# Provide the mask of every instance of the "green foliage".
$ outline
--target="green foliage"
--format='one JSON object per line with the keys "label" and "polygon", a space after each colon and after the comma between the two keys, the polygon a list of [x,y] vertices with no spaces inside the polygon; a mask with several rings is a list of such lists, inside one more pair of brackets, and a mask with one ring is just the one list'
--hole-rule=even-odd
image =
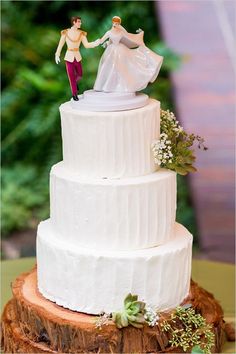
{"label": "green foliage", "polygon": [[194,353],[202,353],[199,351],[195,351],[199,348],[202,352],[206,354],[210,354],[212,346],[214,346],[215,336],[211,325],[207,324],[205,319],[199,314],[195,313],[194,309],[190,307],[185,308],[183,307],[177,307],[175,312],[171,316],[170,320],[164,320],[161,324],[162,329],[170,334],[169,344],[170,343],[172,347],[181,347],[185,353],[193,348]]}
{"label": "green foliage", "polygon": [[204,354],[204,351],[198,346],[194,346],[192,349],[191,354]]}
{"label": "green foliage", "polygon": [[122,312],[113,312],[112,317],[113,320],[118,328],[122,328],[131,325],[137,328],[142,328],[145,322],[146,322],[144,317],[145,313],[145,303],[141,301],[138,301],[138,296],[136,295],[128,294],[125,299],[124,302],[124,308]]}
{"label": "green foliage", "polygon": [[174,171],[181,175],[185,175],[191,172],[196,172],[196,169],[193,165],[196,159],[194,154],[194,150],[190,149],[197,140],[198,144],[198,148],[203,148],[203,150],[208,150],[204,145],[204,139],[197,135],[192,134],[188,134],[178,123],[173,113],[168,110],[161,110],[161,118],[160,131],[161,129],[160,140],[154,141],[152,148],[154,155],[155,162],[160,166]]}
{"label": "green foliage", "polygon": [[[14,166],[13,168],[2,168],[2,205],[4,206],[2,209],[2,224],[3,236],[17,227],[19,229],[29,228],[36,225],[33,224],[33,218],[39,216],[37,215],[43,216],[40,212],[40,206],[47,201],[48,195],[39,180],[37,180],[37,172],[34,166],[23,166],[19,164]],[[32,193],[28,193],[29,187]]]}
{"label": "green foliage", "polygon": [[179,69],[181,64],[181,57],[172,50],[166,46],[167,45],[163,42],[160,42],[155,45],[154,45],[152,49],[160,55],[164,57],[165,59],[163,62],[162,70],[163,69],[167,71],[165,72],[168,72]]}
{"label": "green foliage", "polygon": [[176,218],[177,222],[178,222],[184,225],[194,236],[194,242],[196,241],[197,233],[197,226],[195,220],[194,213],[194,209],[190,206],[192,206],[191,193],[189,192],[188,177],[184,176],[182,176],[178,174],[177,177],[177,207]]}

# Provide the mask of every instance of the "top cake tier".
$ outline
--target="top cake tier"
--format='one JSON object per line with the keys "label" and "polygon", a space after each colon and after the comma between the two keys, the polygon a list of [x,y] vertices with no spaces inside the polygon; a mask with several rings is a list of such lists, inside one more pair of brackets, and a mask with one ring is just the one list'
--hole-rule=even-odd
{"label": "top cake tier", "polygon": [[141,108],[132,110],[116,112],[97,112],[81,111],[73,109],[68,101],[60,106],[63,146],[63,158],[65,166],[70,170],[77,173],[82,177],[99,178],[118,178],[136,176],[140,176],[152,173],[156,170],[151,150],[151,144],[155,139],[159,138],[160,130],[160,102],[150,99],[147,105]]}

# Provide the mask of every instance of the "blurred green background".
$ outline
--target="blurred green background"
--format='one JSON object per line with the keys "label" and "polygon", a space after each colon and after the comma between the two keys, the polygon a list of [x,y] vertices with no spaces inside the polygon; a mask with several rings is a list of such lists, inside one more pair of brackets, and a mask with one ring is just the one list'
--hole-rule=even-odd
{"label": "blurred green background", "polygon": [[[55,64],[54,57],[61,30],[70,27],[70,17],[76,15],[82,16],[82,29],[88,32],[88,40],[92,41],[103,35],[111,26],[111,18],[115,15],[122,17],[122,25],[130,32],[135,32],[139,27],[145,31],[145,44],[165,58],[158,80],[144,91],[161,102],[162,108],[174,111],[171,96],[171,90],[169,76],[170,71],[178,69],[182,59],[174,53],[162,42],[155,12],[153,1],[14,1],[5,1],[1,3],[2,12],[2,236],[6,238],[21,230],[35,229],[39,221],[49,216],[49,173],[51,166],[62,159],[60,118],[58,109],[60,104],[71,99],[71,94],[63,59],[66,48],[63,48],[60,65]],[[177,220],[184,224],[196,236],[196,227],[191,200],[188,190],[186,177],[178,177],[178,203]],[[96,75],[99,59],[104,49],[101,47],[93,49],[86,49],[81,46],[81,52],[83,59],[83,78],[80,84],[80,92],[92,88]]]}

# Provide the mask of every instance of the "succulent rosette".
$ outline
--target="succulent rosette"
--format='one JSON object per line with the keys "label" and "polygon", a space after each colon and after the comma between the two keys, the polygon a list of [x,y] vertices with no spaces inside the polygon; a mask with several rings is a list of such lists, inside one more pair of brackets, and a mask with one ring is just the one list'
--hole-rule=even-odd
{"label": "succulent rosette", "polygon": [[143,326],[146,322],[144,315],[145,315],[145,303],[141,301],[138,301],[138,296],[136,295],[132,295],[130,292],[126,297],[124,301],[124,307],[123,311],[119,312],[113,312],[112,316],[113,320],[118,328],[122,328],[131,325],[137,328],[142,328]]}

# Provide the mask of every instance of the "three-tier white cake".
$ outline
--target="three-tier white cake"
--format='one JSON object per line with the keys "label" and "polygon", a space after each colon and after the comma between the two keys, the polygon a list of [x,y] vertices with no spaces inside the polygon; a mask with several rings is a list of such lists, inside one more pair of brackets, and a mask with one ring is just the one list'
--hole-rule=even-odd
{"label": "three-tier white cake", "polygon": [[39,290],[46,298],[72,310],[93,314],[118,310],[122,307],[125,296],[131,292],[150,305],[161,311],[173,308],[181,303],[188,294],[190,285],[192,249],[192,236],[183,226],[175,222],[176,208],[176,173],[170,170],[156,169],[151,149],[151,143],[160,136],[160,102],[149,98],[148,104],[141,108],[116,112],[96,112],[74,109],[69,102],[60,106],[63,144],[63,161],[53,166],[50,176],[50,219],[41,222],[38,228],[37,245],[38,285]]}

